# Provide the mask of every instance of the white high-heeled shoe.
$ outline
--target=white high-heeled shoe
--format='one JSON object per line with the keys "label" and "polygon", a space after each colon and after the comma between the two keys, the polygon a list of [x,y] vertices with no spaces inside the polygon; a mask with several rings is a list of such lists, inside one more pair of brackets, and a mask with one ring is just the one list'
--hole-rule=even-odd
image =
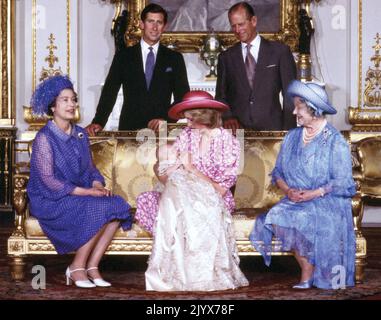
{"label": "white high-heeled shoe", "polygon": [[93,288],[97,286],[89,280],[81,280],[75,281],[71,278],[71,274],[74,272],[79,271],[85,271],[85,269],[84,268],[80,268],[72,270],[71,271],[69,267],[68,266],[65,273],[66,279],[66,285],[70,285],[74,282],[77,287],[84,288]]}
{"label": "white high-heeled shoe", "polygon": [[88,275],[88,271],[98,269],[98,267],[91,267],[86,270],[86,272],[88,277],[96,286],[103,287],[110,287],[111,285],[112,284],[106,281],[101,278],[93,278]]}

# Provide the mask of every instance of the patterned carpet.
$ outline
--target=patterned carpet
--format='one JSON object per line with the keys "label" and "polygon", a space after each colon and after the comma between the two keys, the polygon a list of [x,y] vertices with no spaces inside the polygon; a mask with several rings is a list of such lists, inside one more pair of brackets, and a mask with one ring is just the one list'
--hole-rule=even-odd
{"label": "patterned carpet", "polygon": [[[28,258],[27,276],[24,282],[13,282],[10,277],[8,264],[9,260],[6,254],[6,241],[11,232],[11,223],[1,221],[0,228],[0,300],[65,300],[69,299],[102,300],[108,299],[117,300],[250,300],[346,300],[350,299],[381,300],[381,228],[370,228],[363,230],[368,242],[369,254],[365,282],[355,287],[344,290],[325,290],[313,289],[300,291],[291,289],[292,285],[298,281],[299,271],[295,260],[291,257],[282,257],[274,258],[271,268],[264,267],[261,257],[241,257],[241,267],[250,282],[250,286],[234,290],[214,292],[168,293],[145,292],[144,273],[147,266],[147,257],[106,256],[102,262],[101,269],[106,280],[112,282],[113,286],[109,288],[81,289],[71,286],[66,286],[64,280],[64,271],[71,260],[71,256],[49,256]],[[35,290],[32,286],[32,279],[35,274],[30,273],[34,265],[43,265],[46,269],[46,289]]]}

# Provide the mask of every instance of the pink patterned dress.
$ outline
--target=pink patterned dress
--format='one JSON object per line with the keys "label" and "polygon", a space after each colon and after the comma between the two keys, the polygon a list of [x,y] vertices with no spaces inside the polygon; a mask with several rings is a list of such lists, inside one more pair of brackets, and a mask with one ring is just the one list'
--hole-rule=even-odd
{"label": "pink patterned dress", "polygon": [[[235,203],[230,188],[236,183],[240,152],[240,146],[238,140],[231,135],[230,131],[222,128],[213,129],[209,146],[205,152],[202,152],[200,143],[203,134],[198,130],[185,127],[174,144],[175,150],[179,153],[189,152],[192,156],[193,165],[204,174],[224,188],[228,189],[223,198],[226,209],[232,214],[235,207]],[[153,233],[159,206],[159,202],[163,185],[159,184],[154,191],[144,192],[137,197],[137,208],[135,216],[136,221],[148,231]]]}

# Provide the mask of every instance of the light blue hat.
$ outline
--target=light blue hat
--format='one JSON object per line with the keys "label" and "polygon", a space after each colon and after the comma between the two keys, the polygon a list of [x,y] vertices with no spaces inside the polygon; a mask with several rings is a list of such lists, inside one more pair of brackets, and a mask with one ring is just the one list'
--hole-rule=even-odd
{"label": "light blue hat", "polygon": [[324,113],[329,114],[336,114],[337,112],[335,108],[329,103],[328,96],[324,88],[318,84],[309,82],[305,83],[298,80],[293,80],[290,84],[287,90],[287,95],[292,98],[296,96],[304,99],[308,104],[311,107],[316,111],[316,113],[320,115]]}
{"label": "light blue hat", "polygon": [[39,115],[43,115],[47,113],[49,106],[55,99],[59,95],[62,90],[67,89],[73,89],[73,83],[67,75],[57,75],[48,78],[39,84],[33,94],[30,102],[32,109],[33,113]]}

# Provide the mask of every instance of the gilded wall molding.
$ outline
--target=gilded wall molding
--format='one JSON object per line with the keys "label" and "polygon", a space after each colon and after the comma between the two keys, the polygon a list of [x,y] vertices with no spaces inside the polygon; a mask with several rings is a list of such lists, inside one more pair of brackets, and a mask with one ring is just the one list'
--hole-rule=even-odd
{"label": "gilded wall molding", "polygon": [[[37,83],[37,76],[39,81],[41,81],[48,77],[59,74],[68,74],[70,77],[71,59],[70,55],[71,49],[71,20],[70,16],[71,10],[71,0],[66,0],[66,68],[66,72],[63,72],[60,66],[55,67],[55,63],[59,61],[59,57],[54,55],[54,50],[57,50],[57,46],[53,40],[57,40],[51,32],[48,39],[50,44],[47,47],[49,54],[45,59],[48,63],[48,68],[42,67],[39,77],[37,75],[37,27],[36,23],[37,19],[37,0],[32,0],[32,68],[32,91],[35,90]],[[48,116],[38,116],[33,114],[30,106],[24,106],[24,121],[29,124],[28,132],[22,135],[27,136],[34,137],[35,133],[45,125],[49,118]],[[76,108],[74,121],[77,122],[80,120],[80,115],[79,108]],[[42,52],[39,57],[43,56]]]}
{"label": "gilded wall molding", "polygon": [[362,14],[363,16],[362,7],[362,0],[358,0],[358,46],[359,50],[358,55],[359,58],[358,63],[358,102],[357,106],[360,107],[362,102],[361,98],[362,96]]}
{"label": "gilded wall molding", "polygon": [[1,87],[0,94],[0,126],[14,126],[15,122],[15,108],[14,103],[15,99],[14,84],[14,72],[15,68],[14,63],[14,28],[15,6],[15,2],[10,0],[2,0],[0,6],[1,13],[0,15],[1,45],[1,55],[0,59],[1,63],[0,86]]}
{"label": "gilded wall molding", "polygon": [[358,80],[358,99],[357,106],[348,108],[349,123],[353,125],[352,130],[355,131],[363,131],[368,132],[381,130],[381,93],[380,89],[381,79],[381,71],[380,67],[381,57],[380,52],[381,48],[379,32],[375,36],[375,43],[365,45],[370,46],[376,51],[371,58],[365,79],[365,88],[363,88],[363,50],[364,46],[363,41],[363,0],[358,0]]}
{"label": "gilded wall molding", "polygon": [[[299,32],[298,27],[298,2],[293,0],[280,0],[280,31],[277,33],[261,33],[261,35],[268,39],[281,41],[289,45],[293,51],[297,51],[297,45]],[[170,45],[175,46],[180,52],[199,52],[199,49],[202,44],[202,38],[207,35],[207,32],[164,32],[161,41],[164,45]],[[139,27],[140,13],[148,2],[147,0],[131,0],[128,2],[129,24],[125,36],[126,44],[129,46],[135,44],[140,38],[140,31]],[[216,32],[222,41],[224,47],[229,47],[237,41],[233,33],[229,32]]]}
{"label": "gilded wall molding", "polygon": [[36,71],[37,65],[36,67],[37,51],[37,46],[36,41],[37,43],[37,27],[36,23],[37,19],[36,14],[37,16],[37,6],[36,1],[38,0],[32,0],[32,89],[33,93],[36,87]]}
{"label": "gilded wall molding", "polygon": [[[37,23],[37,0],[32,0],[32,13],[31,11],[32,17],[32,91],[34,91],[36,87],[37,83]],[[66,0],[66,70],[65,74],[70,75],[71,61],[70,53],[71,51],[71,20],[70,16],[71,12],[70,0]]]}
{"label": "gilded wall molding", "polygon": [[381,46],[380,42],[381,38],[378,32],[375,37],[376,43],[372,48],[375,50],[375,54],[371,58],[371,62],[375,65],[368,68],[366,75],[365,81],[364,100],[364,105],[370,108],[377,107],[381,107],[381,92],[380,88],[381,82],[381,71],[380,67],[381,57],[380,52]]}
{"label": "gilded wall molding", "polygon": [[70,25],[71,27],[70,15],[71,9],[70,4],[70,0],[67,0],[66,9],[67,7],[66,18],[66,30],[67,42],[67,69],[66,74],[69,75],[70,75],[70,61],[71,44],[70,46],[71,40],[71,36]]}

